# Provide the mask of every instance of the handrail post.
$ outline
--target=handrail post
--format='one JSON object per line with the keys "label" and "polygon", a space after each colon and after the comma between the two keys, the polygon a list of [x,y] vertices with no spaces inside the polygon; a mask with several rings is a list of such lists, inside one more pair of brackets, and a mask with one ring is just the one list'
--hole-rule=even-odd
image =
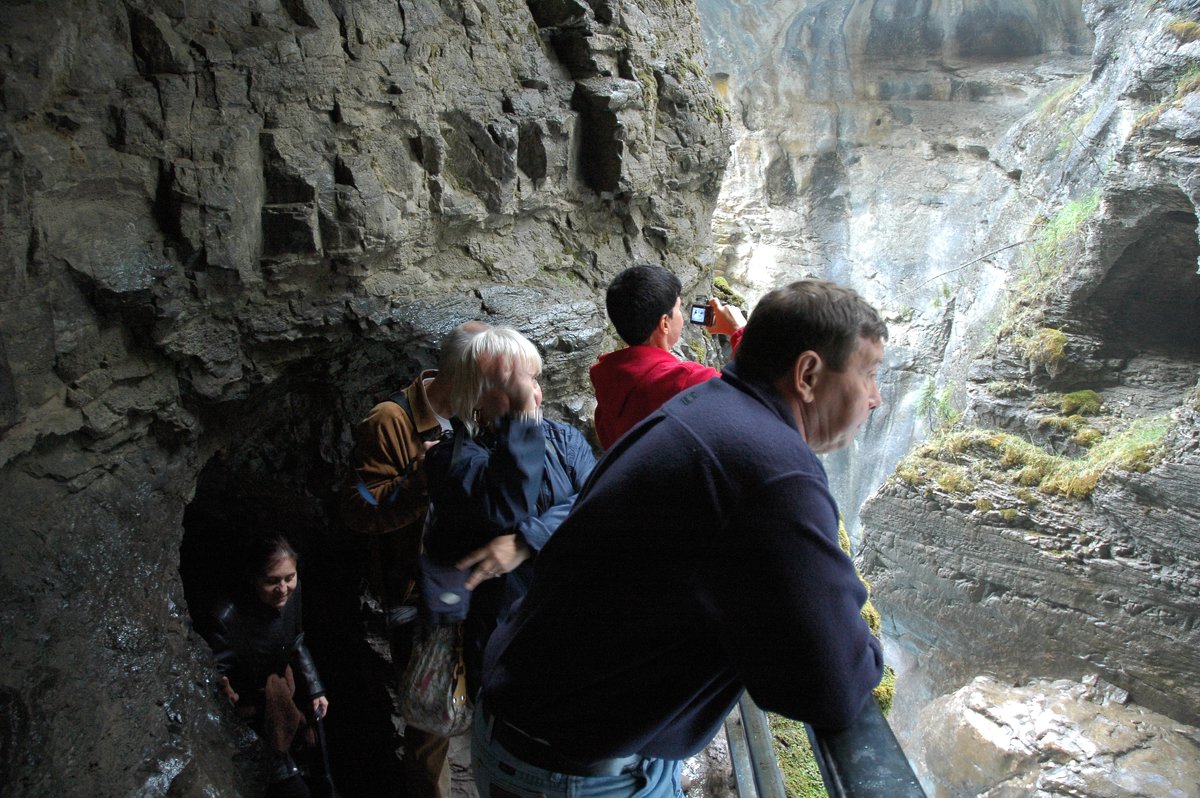
{"label": "handrail post", "polygon": [[[874,700],[868,699],[862,711],[851,725],[835,732],[816,730],[804,724],[829,798],[927,798],[899,744]],[[726,732],[739,798],[786,798],[786,789],[776,756],[766,714],[754,704],[748,694],[744,694],[726,723]]]}
{"label": "handrail post", "polygon": [[787,798],[785,784],[775,755],[772,736],[766,714],[754,704],[748,693],[744,693],[726,725],[726,730],[739,798]]}

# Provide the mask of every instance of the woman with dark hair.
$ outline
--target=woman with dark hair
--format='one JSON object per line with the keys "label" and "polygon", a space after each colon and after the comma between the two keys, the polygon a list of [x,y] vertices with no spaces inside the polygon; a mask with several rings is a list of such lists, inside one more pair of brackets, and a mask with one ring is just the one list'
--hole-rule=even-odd
{"label": "woman with dark hair", "polygon": [[305,796],[310,794],[290,753],[298,731],[306,724],[306,714],[322,718],[329,704],[312,658],[304,643],[297,553],[283,537],[269,537],[254,541],[245,561],[242,588],[233,600],[218,608],[208,639],[217,660],[221,693],[234,705],[238,714],[255,728],[267,748],[268,797]]}

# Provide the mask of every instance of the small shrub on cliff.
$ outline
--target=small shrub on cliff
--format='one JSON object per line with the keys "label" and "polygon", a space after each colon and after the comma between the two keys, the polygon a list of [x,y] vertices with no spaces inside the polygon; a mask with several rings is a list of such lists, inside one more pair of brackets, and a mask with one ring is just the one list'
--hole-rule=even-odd
{"label": "small shrub on cliff", "polygon": [[1034,334],[1023,341],[1022,353],[1031,366],[1038,367],[1044,367],[1048,372],[1053,373],[1064,363],[1066,356],[1067,336],[1059,330],[1052,328],[1041,328]]}
{"label": "small shrub on cliff", "polygon": [[1188,20],[1178,19],[1167,24],[1166,28],[1177,40],[1181,44],[1185,44],[1200,40],[1200,23]]}
{"label": "small shrub on cliff", "polygon": [[1063,395],[1061,403],[1061,411],[1064,416],[1072,416],[1077,415],[1086,416],[1098,414],[1102,408],[1103,400],[1097,392],[1089,389],[1072,392]]}
{"label": "small shrub on cliff", "polygon": [[938,391],[936,382],[930,377],[923,389],[917,404],[917,410],[928,419],[931,426],[935,429],[953,424],[957,419],[959,414],[952,404],[953,386],[947,385]]}
{"label": "small shrub on cliff", "polygon": [[1074,433],[1085,425],[1086,419],[1080,415],[1073,415],[1071,416],[1044,416],[1039,419],[1038,423],[1040,428],[1047,429],[1052,429],[1061,432],[1065,432]]}
{"label": "small shrub on cliff", "polygon": [[1085,427],[1081,429],[1072,437],[1071,441],[1077,445],[1087,448],[1092,446],[1103,438],[1103,433],[1094,427]]}

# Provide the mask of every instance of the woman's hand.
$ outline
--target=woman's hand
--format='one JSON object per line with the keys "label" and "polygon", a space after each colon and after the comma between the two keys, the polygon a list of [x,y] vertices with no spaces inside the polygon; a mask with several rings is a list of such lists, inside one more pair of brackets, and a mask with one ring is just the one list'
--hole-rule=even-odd
{"label": "woman's hand", "polygon": [[531,414],[535,413],[541,401],[541,392],[535,375],[530,372],[521,364],[506,358],[500,358],[481,368],[487,379],[488,386],[480,396],[477,407],[481,420],[488,423],[504,415]]}
{"label": "woman's hand", "polygon": [[510,572],[531,556],[532,551],[526,542],[516,534],[496,536],[485,546],[472,552],[457,562],[456,567],[460,570],[474,569],[465,584],[466,589],[471,590],[486,580]]}
{"label": "woman's hand", "polygon": [[220,692],[229,700],[231,704],[236,705],[239,700],[239,695],[232,687],[228,676],[222,676],[219,685]]}
{"label": "woman's hand", "polygon": [[329,702],[325,696],[321,696],[316,698],[312,699],[313,712],[316,719],[320,720],[326,715]]}

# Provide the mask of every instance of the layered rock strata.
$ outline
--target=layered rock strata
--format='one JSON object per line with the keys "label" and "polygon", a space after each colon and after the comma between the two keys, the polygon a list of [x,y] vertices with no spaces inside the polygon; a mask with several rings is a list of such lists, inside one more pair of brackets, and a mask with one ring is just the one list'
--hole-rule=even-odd
{"label": "layered rock strata", "polygon": [[999,300],[1014,244],[1026,238],[1045,193],[1021,178],[1026,164],[1006,153],[1008,129],[1086,70],[1093,41],[1078,0],[1017,0],[1013,2],[911,3],[886,0],[816,0],[790,4],[700,2],[706,38],[732,111],[737,138],[713,224],[724,274],[753,300],[775,285],[810,275],[850,284],[884,312],[891,329],[887,367],[881,376],[885,402],[852,449],[829,458],[831,478],[854,537],[859,538],[858,509],[909,448],[927,434],[931,419],[913,408],[925,389],[940,395],[961,373]]}
{"label": "layered rock strata", "polygon": [[961,420],[905,461],[866,506],[864,567],[899,644],[915,654],[924,678],[909,682],[918,699],[956,688],[981,671],[1009,679],[1099,676],[1126,691],[1134,702],[1188,724],[1200,723],[1200,662],[1193,654],[1200,641],[1200,503],[1200,421],[1197,386],[1200,357],[1200,244],[1197,240],[1198,153],[1195,65],[1200,62],[1200,10],[1190,3],[1117,4],[1091,1],[1083,6],[1097,39],[1091,72],[1016,129],[1002,154],[1048,201],[1015,262],[995,331],[965,374]]}
{"label": "layered rock strata", "polygon": [[382,666],[358,664],[357,542],[339,530],[333,501],[354,420],[432,360],[433,346],[451,326],[474,317],[516,325],[543,349],[548,412],[577,422],[590,414],[585,369],[610,342],[599,298],[607,279],[635,259],[663,263],[692,285],[706,269],[711,211],[728,149],[723,113],[705,73],[695,9],[687,3],[531,2],[126,2],[5,2],[0,37],[0,517],[6,552],[0,563],[0,793],[17,795],[230,794],[255,791],[253,766],[233,766],[235,730],[212,697],[208,649],[187,627],[189,605],[225,566],[213,548],[263,528],[291,533],[303,546],[310,641],[331,682],[330,738],[364,766],[342,770],[364,796],[394,785],[391,723],[381,694],[352,698],[387,677]]}

